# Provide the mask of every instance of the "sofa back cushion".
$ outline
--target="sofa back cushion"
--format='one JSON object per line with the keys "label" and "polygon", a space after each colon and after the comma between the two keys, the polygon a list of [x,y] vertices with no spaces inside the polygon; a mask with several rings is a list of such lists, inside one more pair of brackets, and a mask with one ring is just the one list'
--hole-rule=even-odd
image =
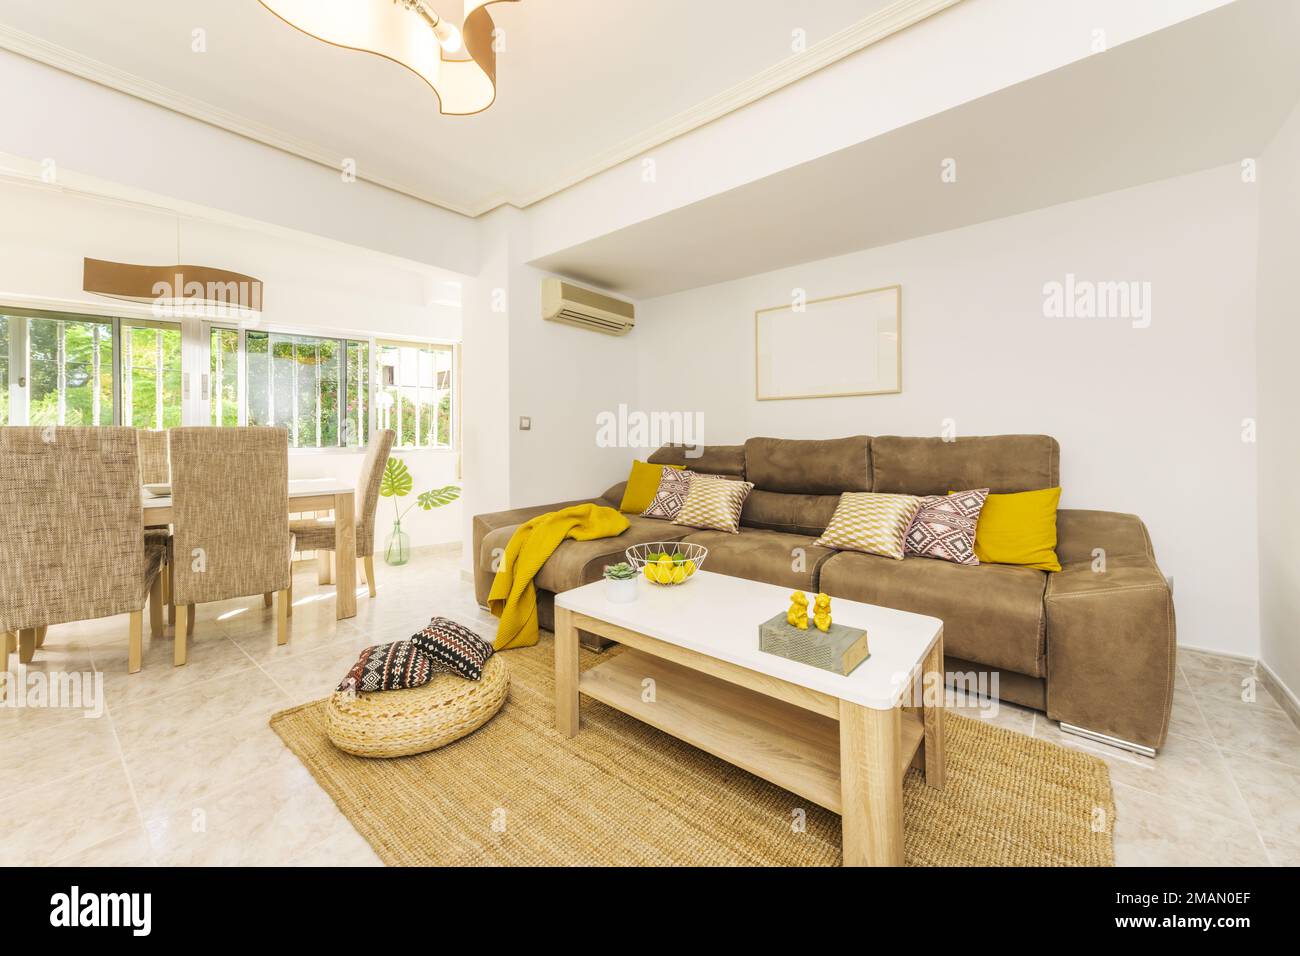
{"label": "sofa back cushion", "polygon": [[743,445],[705,445],[698,456],[692,457],[687,454],[688,450],[694,450],[681,445],[663,445],[646,460],[654,464],[681,466],[692,471],[743,479],[745,475],[745,449]]}
{"label": "sofa back cushion", "polygon": [[846,491],[871,491],[870,439],[866,435],[827,440],[804,440],[765,438],[760,437],[747,440],[744,447],[745,477],[759,490],[806,495],[838,495]]}
{"label": "sofa back cushion", "polygon": [[742,514],[742,525],[760,529],[819,536],[828,524],[843,491],[870,491],[870,439],[866,435],[840,439],[811,440],[752,438],[745,443],[745,478],[755,485]]}
{"label": "sofa back cushion", "polygon": [[942,495],[952,491],[986,488],[997,495],[1059,486],[1059,445],[1053,437],[1042,435],[1005,435],[959,438],[951,441],[935,438],[883,436],[871,439],[872,490],[881,493],[899,493],[917,495]]}

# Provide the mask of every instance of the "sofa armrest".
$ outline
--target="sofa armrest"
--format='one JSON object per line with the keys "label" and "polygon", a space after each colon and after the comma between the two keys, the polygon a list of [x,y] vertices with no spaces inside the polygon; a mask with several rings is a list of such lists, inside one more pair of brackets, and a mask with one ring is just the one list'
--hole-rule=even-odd
{"label": "sofa armrest", "polygon": [[1154,557],[1149,535],[1141,519],[1135,515],[1104,511],[1062,509],[1057,511],[1057,556],[1063,566],[1069,563],[1093,560],[1095,549],[1102,549],[1107,557],[1144,556],[1154,562]]}
{"label": "sofa armrest", "polygon": [[[480,605],[486,605],[492,582],[496,572],[495,562],[492,553],[498,545],[492,544],[485,546],[485,541],[492,532],[508,528],[511,533],[519,525],[539,515],[575,505],[588,503],[605,504],[601,499],[578,499],[569,501],[531,506],[503,511],[475,515],[472,521],[472,542],[476,599]],[[493,535],[493,541],[502,537],[507,543],[510,535],[504,533],[500,535]]]}
{"label": "sofa armrest", "polygon": [[[1052,718],[1155,749],[1165,742],[1171,712],[1175,667],[1175,620],[1170,588],[1150,555],[1116,555],[1108,549],[1105,571],[1094,570],[1091,557],[1064,565],[1061,572],[1050,574],[1045,597],[1047,658],[1047,714]],[[1107,548],[1103,540],[1093,546]]]}
{"label": "sofa armrest", "polygon": [[617,509],[622,502],[627,484],[626,479],[612,486],[605,491],[602,496],[604,502]]}

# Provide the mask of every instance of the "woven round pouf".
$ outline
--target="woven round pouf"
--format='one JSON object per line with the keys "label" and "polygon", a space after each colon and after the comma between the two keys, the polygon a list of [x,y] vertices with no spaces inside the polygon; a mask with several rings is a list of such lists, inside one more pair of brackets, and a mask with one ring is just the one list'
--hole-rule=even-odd
{"label": "woven round pouf", "polygon": [[352,694],[337,692],[329,699],[327,707],[327,735],[337,748],[357,756],[382,758],[412,755],[432,750],[464,737],[491,719],[503,705],[509,688],[509,669],[498,654],[489,658],[479,681],[473,681],[451,674],[438,674],[426,685],[416,688]]}

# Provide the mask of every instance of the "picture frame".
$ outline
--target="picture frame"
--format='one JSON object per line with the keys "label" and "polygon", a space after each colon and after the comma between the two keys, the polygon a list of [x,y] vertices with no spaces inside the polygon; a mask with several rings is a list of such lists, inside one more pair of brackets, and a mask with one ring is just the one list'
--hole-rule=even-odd
{"label": "picture frame", "polygon": [[755,311],[755,399],[761,401],[843,397],[901,393],[902,387],[901,284],[887,286],[760,309]]}

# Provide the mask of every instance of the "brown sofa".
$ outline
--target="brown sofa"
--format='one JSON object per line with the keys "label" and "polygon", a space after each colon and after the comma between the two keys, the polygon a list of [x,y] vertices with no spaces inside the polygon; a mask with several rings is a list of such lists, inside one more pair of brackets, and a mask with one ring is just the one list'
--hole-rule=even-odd
{"label": "brown sofa", "polygon": [[[1100,511],[1060,510],[1057,519],[1059,573],[1002,565],[961,566],[937,560],[910,557],[902,561],[854,552],[839,552],[814,545],[845,490],[944,495],[949,490],[984,487],[1003,494],[1059,485],[1059,445],[1049,436],[1015,435],[955,439],[862,436],[820,441],[752,438],[742,446],[706,446],[698,457],[687,458],[682,447],[665,446],[650,457],[651,462],[683,464],[694,470],[749,480],[755,486],[744,507],[739,535],[699,530],[629,514],[629,529],[616,538],[563,542],[537,577],[541,626],[552,626],[554,594],[600,579],[604,565],[621,560],[627,545],[657,540],[684,540],[708,546],[707,570],[935,616],[943,620],[947,672],[969,682],[976,674],[997,672],[1000,698],[1041,710],[1075,730],[1151,752],[1163,744],[1168,730],[1175,658],[1174,615],[1169,588],[1156,563],[1146,528],[1137,516]],[[621,482],[598,497],[475,516],[473,524],[476,594],[485,604],[496,558],[519,524],[538,514],[585,500],[618,507],[624,486]]]}

